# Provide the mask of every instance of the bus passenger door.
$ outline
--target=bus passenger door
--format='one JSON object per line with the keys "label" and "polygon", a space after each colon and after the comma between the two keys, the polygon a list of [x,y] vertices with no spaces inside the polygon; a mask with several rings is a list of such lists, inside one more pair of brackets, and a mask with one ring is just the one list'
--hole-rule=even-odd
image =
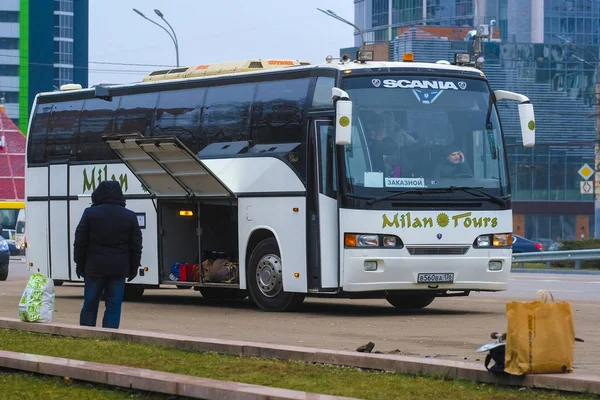
{"label": "bus passenger door", "polygon": [[[74,260],[73,247],[76,229],[86,208],[92,205],[91,197],[93,189],[91,189],[83,193],[81,185],[76,185],[80,183],[80,179],[70,179],[71,193],[76,194],[76,200],[74,196],[69,202],[69,208],[70,216],[69,220],[70,224],[70,245],[71,271],[71,280],[76,281],[83,281],[83,277],[78,279],[76,272],[77,265]],[[74,168],[72,166],[72,173],[83,168],[78,166],[73,172]]]}
{"label": "bus passenger door", "polygon": [[61,160],[61,162],[56,164],[50,163],[49,168],[49,214],[48,221],[49,241],[50,277],[55,280],[70,280],[70,247],[69,238],[68,195],[69,197],[68,184],[69,177],[68,170],[69,168],[67,163]]}
{"label": "bus passenger door", "polygon": [[309,200],[310,219],[309,223],[310,235],[309,248],[310,260],[315,259],[320,267],[319,273],[320,277],[320,289],[337,289],[339,285],[339,251],[337,185],[337,176],[333,122],[329,120],[317,120],[313,122],[311,137],[312,148],[316,156],[310,164],[311,174],[309,181],[315,182],[308,185],[311,189],[308,194]]}

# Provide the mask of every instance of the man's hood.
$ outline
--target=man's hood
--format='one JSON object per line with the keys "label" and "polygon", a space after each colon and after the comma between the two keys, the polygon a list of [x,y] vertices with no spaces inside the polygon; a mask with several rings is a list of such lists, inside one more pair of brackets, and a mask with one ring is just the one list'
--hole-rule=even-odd
{"label": "man's hood", "polygon": [[92,201],[93,205],[108,204],[115,204],[125,206],[125,199],[120,186],[119,182],[110,180],[102,181],[94,191],[92,195]]}

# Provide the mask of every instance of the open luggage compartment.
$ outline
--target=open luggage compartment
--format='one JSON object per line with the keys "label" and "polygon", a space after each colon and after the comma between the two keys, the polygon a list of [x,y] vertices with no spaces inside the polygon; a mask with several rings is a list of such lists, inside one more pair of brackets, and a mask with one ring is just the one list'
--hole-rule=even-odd
{"label": "open luggage compartment", "polygon": [[217,200],[196,202],[169,200],[158,200],[159,224],[159,250],[161,265],[161,283],[166,284],[175,284],[179,286],[216,286],[239,287],[237,203]]}

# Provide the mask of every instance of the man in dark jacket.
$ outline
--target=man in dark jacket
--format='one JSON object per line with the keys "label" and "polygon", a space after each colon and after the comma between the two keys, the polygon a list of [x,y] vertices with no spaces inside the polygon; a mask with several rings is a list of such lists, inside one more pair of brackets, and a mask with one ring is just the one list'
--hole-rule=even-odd
{"label": "man in dark jacket", "polygon": [[75,233],[74,248],[74,260],[77,266],[76,271],[78,277],[83,276],[85,284],[83,305],[80,316],[80,326],[96,326],[100,298],[104,291],[106,308],[102,322],[104,328],[119,328],[121,311],[126,282],[134,279],[141,261],[142,237],[136,214],[125,207],[125,200],[118,181],[102,181],[92,195],[92,206],[87,208],[84,212]]}

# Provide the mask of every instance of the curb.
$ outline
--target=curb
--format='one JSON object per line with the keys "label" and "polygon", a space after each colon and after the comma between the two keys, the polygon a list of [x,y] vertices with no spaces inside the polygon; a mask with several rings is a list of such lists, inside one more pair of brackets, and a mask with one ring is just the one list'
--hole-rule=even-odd
{"label": "curb", "polygon": [[533,273],[531,274],[537,273],[554,274],[577,275],[600,275],[600,271],[578,270],[567,270],[545,269],[530,269],[512,268],[510,273]]}
{"label": "curb", "polygon": [[40,324],[23,322],[18,319],[8,318],[0,318],[0,328],[11,329],[73,337],[96,338],[134,342],[202,352],[210,352],[238,356],[249,356],[345,366],[376,370],[381,370],[413,375],[422,375],[466,380],[478,382],[514,386],[549,389],[572,392],[600,394],[600,376],[573,373],[565,374],[547,374],[516,376],[500,376],[489,372],[480,364],[404,356],[329,350],[296,346],[274,345],[259,343],[196,337],[129,330],[118,330],[53,323]]}
{"label": "curb", "polygon": [[98,363],[81,361],[0,350],[0,367],[36,373],[46,375],[69,377],[77,380],[97,383],[125,388],[203,399],[225,399],[240,398],[256,400],[292,400],[304,399],[327,400],[343,400],[352,398],[317,394],[285,389],[210,379],[156,371]]}

